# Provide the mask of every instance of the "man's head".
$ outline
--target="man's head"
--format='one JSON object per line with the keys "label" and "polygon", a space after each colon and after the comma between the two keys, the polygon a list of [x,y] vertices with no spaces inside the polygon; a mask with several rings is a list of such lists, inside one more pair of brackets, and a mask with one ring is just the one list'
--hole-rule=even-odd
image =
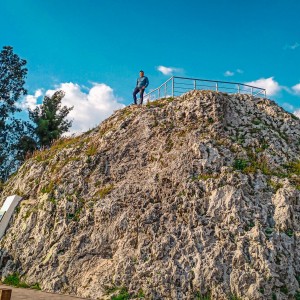
{"label": "man's head", "polygon": [[139,74],[140,74],[140,77],[143,77],[144,75],[144,71],[142,69]]}

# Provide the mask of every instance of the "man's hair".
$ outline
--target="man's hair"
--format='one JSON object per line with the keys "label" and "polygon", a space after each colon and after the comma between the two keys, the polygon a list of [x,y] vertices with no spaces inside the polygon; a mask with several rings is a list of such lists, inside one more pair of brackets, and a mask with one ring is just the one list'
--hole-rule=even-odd
{"label": "man's hair", "polygon": [[142,71],[141,69],[140,72],[144,73],[143,69]]}

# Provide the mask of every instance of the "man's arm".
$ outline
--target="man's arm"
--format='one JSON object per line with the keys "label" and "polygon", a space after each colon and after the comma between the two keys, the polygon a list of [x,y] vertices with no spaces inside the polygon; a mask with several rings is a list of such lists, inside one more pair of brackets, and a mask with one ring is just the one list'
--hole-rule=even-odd
{"label": "man's arm", "polygon": [[149,81],[147,76],[145,79],[146,79],[146,83],[145,87],[146,89],[149,84]]}

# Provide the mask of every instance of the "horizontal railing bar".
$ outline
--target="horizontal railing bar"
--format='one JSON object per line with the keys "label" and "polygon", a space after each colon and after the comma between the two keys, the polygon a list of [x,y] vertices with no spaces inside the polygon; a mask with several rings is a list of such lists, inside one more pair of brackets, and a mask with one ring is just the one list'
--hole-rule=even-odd
{"label": "horizontal railing bar", "polygon": [[258,89],[265,90],[265,89],[249,85],[241,83],[233,82],[222,81],[216,80],[211,80],[195,78],[189,78],[185,77],[173,76],[174,77],[170,77],[175,79],[178,78],[176,79],[192,80],[203,81],[208,82],[212,82],[216,83],[217,82],[219,83],[234,84],[250,87]]}

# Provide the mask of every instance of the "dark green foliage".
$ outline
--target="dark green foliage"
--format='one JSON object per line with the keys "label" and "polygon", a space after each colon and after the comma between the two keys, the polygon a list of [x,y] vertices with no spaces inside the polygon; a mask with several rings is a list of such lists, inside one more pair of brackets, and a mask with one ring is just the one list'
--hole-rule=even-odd
{"label": "dark green foliage", "polygon": [[234,162],[233,167],[237,170],[244,170],[248,165],[248,161],[243,159],[236,159]]}
{"label": "dark green foliage", "polygon": [[282,286],[281,288],[280,286],[280,291],[285,294],[287,295],[288,293],[288,288],[286,286]]}
{"label": "dark green foliage", "polygon": [[229,298],[231,300],[241,300],[241,298],[234,294],[231,294]]}
{"label": "dark green foliage", "polygon": [[111,300],[126,300],[130,299],[130,294],[128,292],[127,288],[124,287],[120,289],[117,295],[113,295],[111,298]]}
{"label": "dark green foliage", "polygon": [[16,273],[12,273],[14,274],[9,275],[4,279],[3,283],[8,285],[15,286],[19,286],[20,282],[20,279],[18,274]]}
{"label": "dark green foliage", "polygon": [[204,295],[199,292],[196,292],[195,295],[194,300],[210,300],[211,298],[211,297],[210,293],[208,293],[204,294]]}
{"label": "dark green foliage", "polygon": [[18,273],[14,273],[10,275],[9,275],[4,279],[3,283],[8,285],[23,288],[29,288],[39,290],[41,290],[39,283],[35,283],[34,285],[29,285],[26,283],[21,281],[21,280]]}
{"label": "dark green foliage", "polygon": [[16,170],[20,163],[20,157],[16,158],[17,154],[19,139],[25,135],[27,126],[26,122],[17,119],[14,115],[22,110],[16,105],[21,96],[26,95],[27,91],[24,87],[27,70],[25,67],[26,61],[19,58],[19,56],[13,52],[13,48],[9,46],[5,46],[0,53],[0,180],[6,180],[9,175]]}
{"label": "dark green foliage", "polygon": [[65,119],[69,113],[74,107],[69,108],[61,105],[62,100],[64,96],[64,91],[56,91],[52,97],[44,96],[43,104],[37,107],[33,110],[29,110],[29,116],[31,120],[35,125],[34,131],[37,137],[39,147],[50,147],[53,142],[54,141],[61,137],[63,133],[67,132],[71,126],[72,122]]}
{"label": "dark green foliage", "polygon": [[292,237],[294,233],[292,229],[287,229],[286,234],[290,237]]}

